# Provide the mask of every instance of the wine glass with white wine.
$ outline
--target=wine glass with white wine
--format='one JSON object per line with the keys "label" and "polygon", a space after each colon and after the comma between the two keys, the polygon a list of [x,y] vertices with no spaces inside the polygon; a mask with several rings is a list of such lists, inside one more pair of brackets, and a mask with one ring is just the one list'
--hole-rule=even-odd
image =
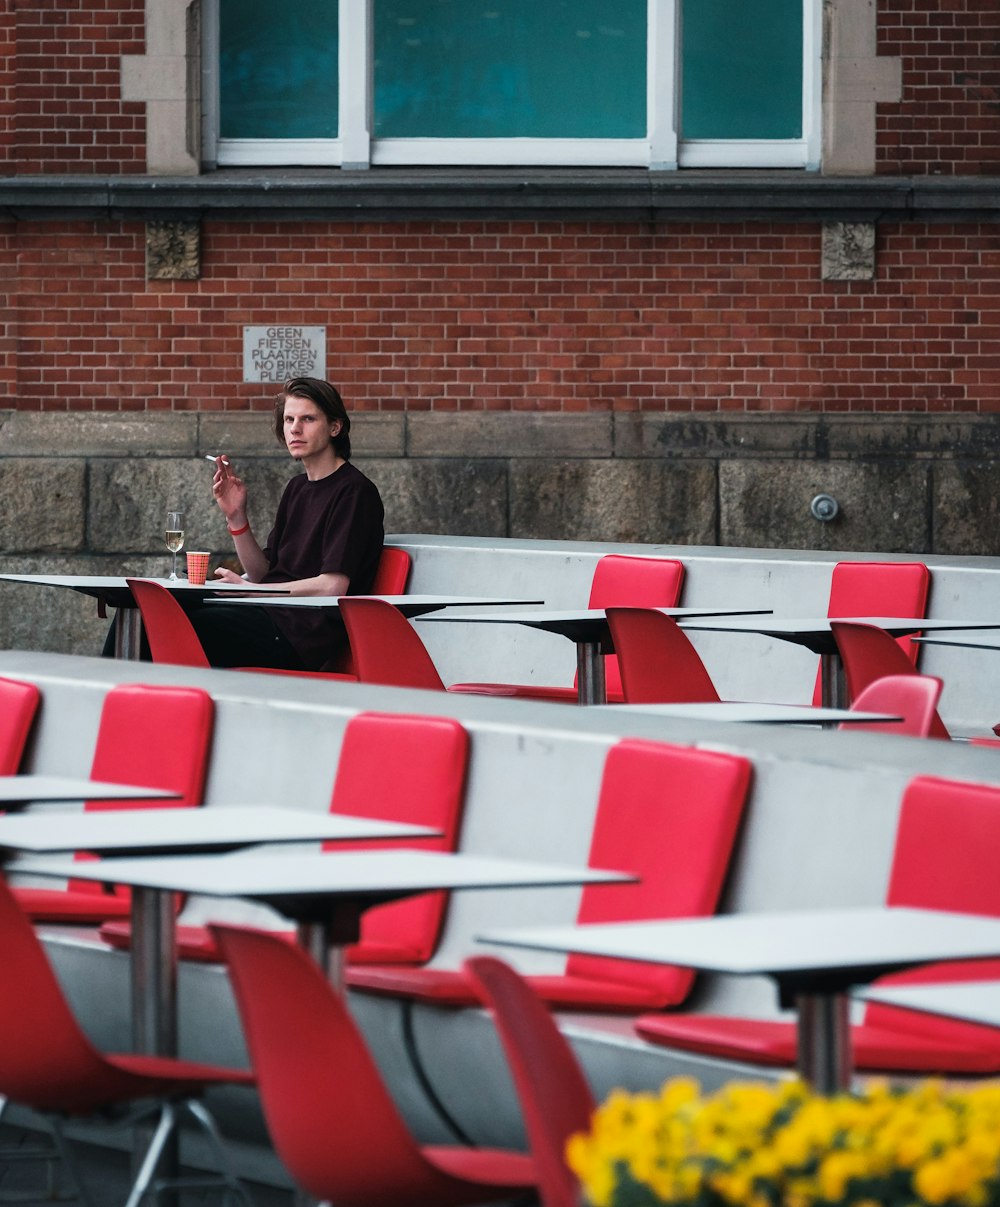
{"label": "wine glass with white wine", "polygon": [[166,513],[165,535],[165,545],[172,555],[172,563],[169,581],[174,582],[179,580],[176,573],[177,555],[184,545],[184,518],[183,513],[176,511],[170,511]]}

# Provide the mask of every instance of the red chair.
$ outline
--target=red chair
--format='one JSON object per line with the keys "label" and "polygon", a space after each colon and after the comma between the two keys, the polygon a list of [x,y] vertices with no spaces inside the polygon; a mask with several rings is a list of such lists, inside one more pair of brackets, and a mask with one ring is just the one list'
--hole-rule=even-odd
{"label": "red chair", "polygon": [[869,730],[881,733],[898,733],[919,737],[930,737],[943,684],[939,678],[918,673],[901,675],[890,675],[873,681],[858,694],[851,705],[851,710],[857,712],[874,712],[901,716],[902,720],[898,722],[844,722],[839,728],[849,730]]}
{"label": "red chair", "polygon": [[142,617],[143,627],[153,662],[207,668],[210,664],[194,628],[184,610],[168,589],[155,582],[129,578],[127,582]]}
{"label": "red chair", "polygon": [[278,1155],[298,1185],[314,1198],[346,1207],[446,1207],[511,1198],[535,1187],[534,1161],[525,1155],[493,1149],[418,1145],[408,1131],[343,1000],[327,982],[316,964],[299,948],[270,933],[213,925],[212,932],[227,962],[271,1140]]}
{"label": "red chair", "polygon": [[253,1085],[252,1074],[175,1059],[129,1054],[102,1054],[92,1045],[75,1020],[40,943],[6,883],[0,877],[0,948],[3,952],[4,974],[0,987],[0,1096],[45,1115],[53,1130],[57,1148],[42,1155],[47,1161],[61,1155],[78,1192],[83,1189],[61,1127],[65,1118],[99,1117],[130,1125],[151,1113],[158,1114],[158,1125],[139,1169],[127,1203],[134,1206],[150,1188],[158,1159],[186,1110],[204,1131],[222,1171],[218,1181],[250,1207],[250,1200],[231,1171],[212,1118],[198,1100],[208,1088],[219,1085]]}
{"label": "red chair", "polygon": [[[750,761],[740,756],[627,738],[615,745],[607,755],[587,866],[616,868],[638,874],[638,883],[621,885],[588,885],[583,889],[576,921],[583,923],[711,915],[719,899],[752,777]],[[549,1005],[582,1010],[625,1011],[673,1006],[684,1000],[693,982],[693,972],[683,969],[571,953],[562,974],[527,977],[532,987]],[[459,969],[373,967],[348,969],[347,978],[351,987],[451,1006],[474,1004],[478,999],[474,983]]]}
{"label": "red chair", "polygon": [[611,607],[606,610],[621,676],[622,692],[625,703],[662,703],[720,702],[720,697],[700,656],[688,637],[673,618],[651,608],[629,608]]}
{"label": "red chair", "polygon": [[[588,604],[589,609],[602,609],[614,606],[647,607],[674,607],[679,603],[685,575],[685,564],[675,559],[639,557],[628,555],[610,554],[602,557],[595,567]],[[572,687],[477,683],[454,684],[448,690],[473,694],[509,696],[572,703],[578,703],[576,678]],[[608,702],[623,702],[622,689],[618,662],[614,655],[607,655],[604,660],[607,697]]]}
{"label": "red chair", "polygon": [[[454,851],[458,845],[470,742],[465,728],[453,718],[372,713],[356,714],[345,728],[330,806],[330,812],[423,825],[442,832],[440,837],[424,839],[328,842],[325,848],[339,850],[416,846],[429,850]],[[447,892],[434,892],[371,908],[362,916],[360,941],[348,948],[347,959],[353,963],[423,963],[430,959],[437,945],[447,905]],[[213,962],[221,958],[206,927],[182,925],[177,930],[178,952],[182,958]],[[128,922],[116,921],[101,927],[101,937],[115,947],[129,947],[132,932]]]}
{"label": "red chair", "polygon": [[[919,674],[907,655],[892,636],[876,626],[842,621],[831,621],[831,627],[844,669],[849,699],[853,700],[873,682],[887,676]],[[928,737],[948,739],[950,735],[935,708]]]}
{"label": "red chair", "polygon": [[[827,613],[829,618],[895,616],[925,617],[930,583],[930,572],[925,564],[902,562],[839,562],[833,569]],[[899,647],[915,668],[919,650],[908,637],[899,639]],[[822,702],[821,677],[818,672],[812,702],[818,706]]]}
{"label": "red chair", "polygon": [[[406,550],[392,546],[384,546],[382,551],[370,594],[375,595],[396,596],[405,594],[412,565],[412,559]],[[330,668],[335,673],[357,678],[352,654],[349,644],[334,661]]]}
{"label": "red chair", "polygon": [[[1000,879],[996,874],[996,852],[1000,847],[1000,787],[918,776],[906,787],[901,808],[886,904],[892,906],[945,910],[1000,917]],[[862,1070],[907,1073],[1000,1073],[1000,1036],[995,1029],[869,1002],[861,1023],[852,1028],[853,1065]],[[636,1023],[637,1032],[651,1042],[712,1057],[772,1065],[793,1065],[796,1057],[795,1024],[774,1020],[679,1014],[641,1016]],[[931,965],[881,979],[880,984],[1000,979],[1000,960]]]}
{"label": "red chair", "polygon": [[442,691],[445,687],[423,642],[407,618],[392,605],[384,601],[366,597],[349,597],[341,600],[340,613],[346,628],[359,682]]}
{"label": "red chair", "polygon": [[0,775],[12,775],[18,772],[34,719],[41,701],[41,693],[37,686],[32,683],[0,678]]}
{"label": "red chair", "polygon": [[[177,791],[180,795],[178,800],[86,801],[85,810],[193,806],[201,804],[212,738],[214,706],[211,696],[202,689],[188,687],[121,685],[112,688],[105,697],[91,770],[92,779]],[[20,887],[14,890],[19,904],[34,921],[95,924],[109,918],[127,917],[130,910],[130,893],[124,887],[106,891],[97,882],[74,880],[67,889]]]}
{"label": "red chair", "polygon": [[596,1101],[572,1050],[541,1000],[518,973],[498,959],[483,956],[466,960],[464,968],[491,1011],[515,1085],[537,1171],[539,1197],[543,1207],[579,1207],[580,1187],[565,1160],[566,1143],[573,1134],[588,1131]]}

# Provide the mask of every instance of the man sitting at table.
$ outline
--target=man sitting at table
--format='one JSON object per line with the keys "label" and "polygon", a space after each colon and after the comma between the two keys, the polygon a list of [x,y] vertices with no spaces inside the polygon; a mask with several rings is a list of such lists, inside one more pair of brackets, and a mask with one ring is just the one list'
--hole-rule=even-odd
{"label": "man sitting at table", "polygon": [[[233,472],[227,455],[217,456],[212,493],[226,521],[247,580],[254,583],[282,583],[293,596],[331,596],[370,593],[383,545],[383,506],[377,487],[351,463],[350,419],[338,391],[325,380],[301,376],[288,381],[274,403],[274,435],[306,472],[292,478],[284,490],[271,531],[261,548],[248,519],[246,483]],[[204,604],[188,611],[210,664],[221,667],[252,666],[294,670],[320,670],[347,640],[336,609],[274,609],[250,605]],[[215,577],[236,584],[245,581],[238,573],[219,567]],[[104,653],[114,652],[112,635]]]}

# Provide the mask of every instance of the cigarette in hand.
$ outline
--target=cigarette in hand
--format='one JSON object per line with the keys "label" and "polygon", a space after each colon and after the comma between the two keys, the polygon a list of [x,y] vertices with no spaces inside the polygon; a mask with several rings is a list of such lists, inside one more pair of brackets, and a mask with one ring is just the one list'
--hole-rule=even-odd
{"label": "cigarette in hand", "polygon": [[[210,455],[206,455],[205,459],[213,463],[215,463],[218,457]],[[227,466],[231,463],[224,457],[222,457],[222,463]]]}

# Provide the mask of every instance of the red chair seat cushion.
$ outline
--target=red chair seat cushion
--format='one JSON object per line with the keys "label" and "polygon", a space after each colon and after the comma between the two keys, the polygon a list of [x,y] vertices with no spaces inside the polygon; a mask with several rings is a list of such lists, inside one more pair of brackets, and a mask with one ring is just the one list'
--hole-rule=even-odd
{"label": "red chair seat cushion", "polygon": [[[463,970],[448,969],[374,966],[347,969],[347,982],[350,988],[385,996],[398,996],[439,1006],[464,1007],[482,1004],[482,1000],[472,980]],[[617,1011],[630,1012],[661,1007],[663,995],[659,987],[570,975],[528,975],[525,979],[537,995],[549,1006],[582,1011]]]}
{"label": "red chair seat cushion", "polygon": [[100,892],[39,888],[24,886],[14,888],[14,895],[21,909],[35,922],[69,923],[96,925],[110,919],[128,919],[130,912],[130,900],[128,896]]}
{"label": "red chair seat cushion", "polygon": [[[636,1020],[636,1031],[648,1042],[722,1059],[769,1065],[794,1066],[796,1059],[796,1030],[792,1022],[699,1015],[645,1015]],[[852,1061],[857,1069],[874,1072],[959,1073],[995,1074],[1000,1071],[1000,1034],[992,1045],[964,1045],[913,1032],[905,1032],[864,1023],[852,1027]]]}

